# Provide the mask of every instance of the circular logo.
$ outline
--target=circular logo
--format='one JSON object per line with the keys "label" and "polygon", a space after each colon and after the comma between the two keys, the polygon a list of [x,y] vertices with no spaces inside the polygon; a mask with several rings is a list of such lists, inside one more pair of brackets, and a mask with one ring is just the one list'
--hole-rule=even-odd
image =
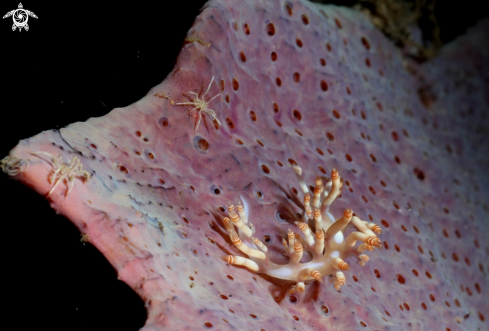
{"label": "circular logo", "polygon": [[28,16],[25,10],[21,9],[16,9],[13,15],[13,19],[16,26],[21,27],[25,26],[26,25],[28,20]]}
{"label": "circular logo", "polygon": [[27,23],[28,21],[29,16],[37,19],[38,17],[32,12],[28,10],[24,9],[21,3],[19,3],[18,8],[10,11],[5,14],[2,18],[3,19],[13,16],[12,17],[13,20],[12,31],[14,31],[18,28],[19,32],[23,29],[28,32],[29,28],[29,27]]}

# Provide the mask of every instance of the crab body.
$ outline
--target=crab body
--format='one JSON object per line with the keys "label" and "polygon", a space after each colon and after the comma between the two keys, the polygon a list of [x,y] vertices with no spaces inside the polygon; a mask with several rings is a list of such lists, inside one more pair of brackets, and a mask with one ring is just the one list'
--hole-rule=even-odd
{"label": "crab body", "polygon": [[52,173],[49,177],[49,182],[54,185],[48,193],[47,196],[50,196],[54,191],[60,182],[66,181],[67,189],[64,196],[68,196],[72,189],[74,185],[74,181],[76,177],[80,177],[85,181],[90,178],[90,174],[82,169],[82,165],[79,159],[74,155],[69,165],[64,163],[62,156],[56,157],[48,153],[44,152],[37,152],[33,155],[43,154],[48,156],[52,159],[48,161],[53,167],[54,169]]}
{"label": "crab body", "polygon": [[197,110],[197,115],[196,122],[194,128],[194,132],[198,128],[202,118],[202,113],[207,113],[213,122],[215,120],[220,126],[221,124],[217,118],[214,110],[211,109],[207,106],[220,94],[218,94],[213,97],[207,102],[204,98],[209,91],[212,84],[214,80],[214,75],[209,84],[207,89],[204,94],[200,98],[197,93],[191,91],[187,92],[195,96],[192,101],[188,102],[177,103],[175,104],[185,106],[189,105],[195,107],[189,111]]}

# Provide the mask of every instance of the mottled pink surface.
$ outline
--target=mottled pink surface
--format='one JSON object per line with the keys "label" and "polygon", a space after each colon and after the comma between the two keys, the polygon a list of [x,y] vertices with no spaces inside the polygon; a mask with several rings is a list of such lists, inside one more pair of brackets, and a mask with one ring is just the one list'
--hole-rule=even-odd
{"label": "mottled pink surface", "polygon": [[[129,284],[146,302],[149,316],[144,330],[193,330],[201,328],[253,330],[364,330],[443,329],[458,330],[485,329],[488,307],[483,295],[487,290],[487,247],[482,234],[487,230],[487,145],[485,141],[488,79],[479,73],[488,72],[487,20],[471,32],[471,36],[448,46],[437,59],[420,66],[403,59],[395,48],[361,15],[339,7],[321,7],[300,1],[290,1],[291,16],[282,2],[247,2],[211,1],[187,35],[204,41],[185,44],[172,74],[135,104],[57,131],[48,131],[21,142],[9,155],[29,161],[27,169],[16,178],[45,195],[50,189],[47,177],[52,170],[48,163],[28,153],[40,150],[64,157],[65,161],[77,154],[93,178],[85,184],[78,180],[72,193],[65,199],[63,185],[51,196],[54,208],[71,219],[116,268],[120,278]],[[224,213],[218,209],[241,195],[251,203],[250,220],[256,225],[258,238],[269,235],[273,261],[285,263],[281,241],[300,207],[301,196],[294,193],[299,187],[287,160],[294,159],[304,170],[308,184],[317,176],[336,167],[345,181],[342,196],[332,207],[338,217],[346,206],[362,217],[383,225],[384,250],[375,250],[365,268],[353,263],[340,294],[329,283],[307,285],[305,294],[294,304],[286,294],[289,285],[277,285],[273,280],[221,262],[219,255],[240,254],[231,244],[220,223]],[[194,132],[194,115],[181,106],[172,105],[163,95],[178,103],[188,101],[188,91],[203,92],[213,75],[216,80],[208,96],[221,95],[210,104],[222,125],[218,130],[207,120]],[[210,146],[204,152],[197,142],[204,138]],[[274,36],[268,34],[268,23],[274,24]],[[285,223],[277,218],[278,211],[286,215]]]}

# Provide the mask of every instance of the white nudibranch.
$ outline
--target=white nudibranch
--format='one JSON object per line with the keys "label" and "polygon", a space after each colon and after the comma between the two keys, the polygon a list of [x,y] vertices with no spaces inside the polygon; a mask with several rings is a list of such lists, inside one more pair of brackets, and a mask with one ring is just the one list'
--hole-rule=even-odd
{"label": "white nudibranch", "polygon": [[[289,223],[294,224],[301,230],[303,236],[289,229],[286,237],[282,241],[286,256],[290,257],[289,263],[284,265],[275,264],[270,260],[268,248],[253,235],[254,229],[249,220],[249,203],[242,198],[235,206],[230,202],[228,207],[229,217],[223,217],[223,223],[233,244],[249,258],[230,255],[221,257],[226,263],[244,266],[253,271],[266,274],[276,278],[293,281],[294,285],[289,289],[289,294],[304,292],[306,283],[316,280],[320,282],[325,275],[332,275],[331,281],[338,292],[347,280],[343,272],[352,268],[344,260],[350,257],[356,257],[358,263],[363,267],[369,259],[364,250],[374,251],[374,247],[381,248],[383,242],[376,236],[381,234],[381,228],[373,223],[363,221],[356,216],[351,209],[345,209],[341,218],[336,220],[331,216],[330,207],[340,193],[342,185],[338,171],[333,168],[331,172],[331,178],[326,178],[326,184],[321,177],[316,177],[314,190],[311,195],[304,179],[302,169],[297,165],[292,166],[304,195],[303,213],[301,218]],[[306,249],[313,258],[308,262],[300,262]],[[345,239],[344,230],[353,226],[358,230],[351,232]],[[355,248],[357,242],[361,243]]]}

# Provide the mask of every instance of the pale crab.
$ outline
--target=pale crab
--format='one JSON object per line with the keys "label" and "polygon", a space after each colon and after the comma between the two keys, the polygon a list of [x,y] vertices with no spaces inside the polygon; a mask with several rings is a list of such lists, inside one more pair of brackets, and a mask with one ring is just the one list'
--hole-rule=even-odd
{"label": "pale crab", "polygon": [[74,185],[74,181],[76,177],[80,177],[84,182],[90,178],[90,174],[86,171],[82,169],[82,165],[79,159],[75,156],[73,156],[70,164],[65,164],[61,155],[56,158],[55,156],[46,152],[34,152],[33,155],[42,154],[49,156],[52,159],[48,161],[54,168],[53,173],[49,177],[49,183],[54,185],[48,193],[47,196],[51,195],[60,182],[65,180],[68,182],[66,184],[68,189],[65,194],[65,196],[68,196],[72,189]]}
{"label": "pale crab", "polygon": [[213,122],[215,119],[220,126],[221,124],[217,118],[214,110],[208,108],[208,104],[220,95],[218,94],[213,97],[207,102],[204,98],[209,91],[212,84],[214,80],[214,76],[213,76],[205,93],[201,97],[196,93],[191,91],[187,92],[196,96],[191,102],[186,102],[176,103],[176,105],[185,106],[190,105],[196,107],[189,111],[197,110],[197,114],[196,123],[194,127],[194,131],[196,131],[199,125],[202,118],[202,112],[207,113]]}

